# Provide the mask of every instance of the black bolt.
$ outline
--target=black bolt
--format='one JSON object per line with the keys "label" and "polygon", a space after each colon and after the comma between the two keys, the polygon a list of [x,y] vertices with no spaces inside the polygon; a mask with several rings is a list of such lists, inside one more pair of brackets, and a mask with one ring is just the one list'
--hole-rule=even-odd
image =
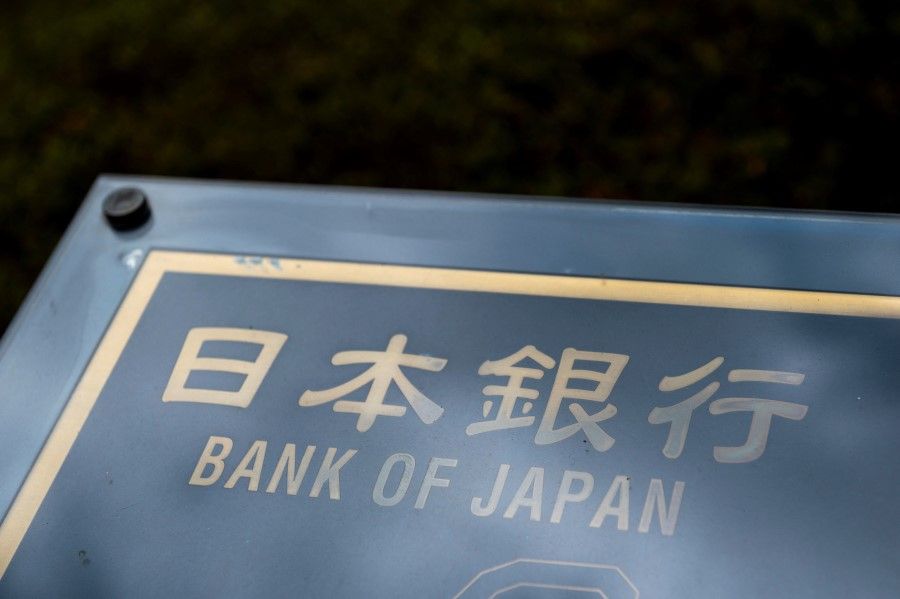
{"label": "black bolt", "polygon": [[141,226],[150,218],[151,212],[149,203],[144,193],[137,188],[122,188],[112,192],[103,201],[103,211],[106,219],[113,228],[120,231],[132,230]]}

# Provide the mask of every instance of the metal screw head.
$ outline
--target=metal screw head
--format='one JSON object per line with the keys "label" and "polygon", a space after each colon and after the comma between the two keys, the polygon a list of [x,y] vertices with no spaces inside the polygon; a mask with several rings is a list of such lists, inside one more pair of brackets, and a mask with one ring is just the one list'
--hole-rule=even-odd
{"label": "metal screw head", "polygon": [[149,203],[145,194],[137,188],[122,188],[112,192],[104,199],[103,206],[104,215],[109,224],[115,229],[121,231],[132,230],[141,226],[150,218],[151,212]]}

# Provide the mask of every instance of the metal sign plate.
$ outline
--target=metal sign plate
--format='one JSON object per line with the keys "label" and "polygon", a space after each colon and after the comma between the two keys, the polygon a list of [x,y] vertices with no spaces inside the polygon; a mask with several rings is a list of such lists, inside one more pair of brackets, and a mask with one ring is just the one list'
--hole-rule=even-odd
{"label": "metal sign plate", "polygon": [[[900,345],[900,296],[857,289],[789,289],[724,281],[700,272],[691,280],[614,276],[543,269],[476,268],[472,263],[407,265],[400,260],[223,252],[209,242],[162,243],[159,221],[141,235],[112,237],[127,287],[58,405],[60,410],[28,460],[27,445],[6,461],[9,477],[22,470],[0,530],[0,590],[3,594],[153,596],[176,594],[258,596],[613,597],[896,596],[900,481],[893,473],[900,444],[900,371],[893,365]],[[0,426],[12,435],[28,409],[20,387],[2,403]],[[14,363],[17,344],[35,316],[24,315],[12,332],[2,364]],[[763,248],[767,214],[744,219],[745,230]],[[55,361],[31,358],[32,372],[54,378]],[[472,222],[490,222],[476,203]],[[893,220],[867,222],[898,228]],[[549,206],[560,215],[573,206]]]}

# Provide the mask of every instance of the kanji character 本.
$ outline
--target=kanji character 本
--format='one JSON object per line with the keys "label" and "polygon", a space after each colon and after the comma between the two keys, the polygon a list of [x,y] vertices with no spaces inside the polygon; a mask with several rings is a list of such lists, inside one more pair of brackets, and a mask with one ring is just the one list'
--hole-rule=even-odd
{"label": "kanji character \u672c", "polygon": [[387,392],[392,382],[396,385],[421,421],[428,425],[434,422],[443,414],[443,409],[414,386],[402,372],[401,367],[405,367],[437,372],[445,367],[447,359],[403,353],[407,342],[407,337],[401,333],[392,336],[385,351],[345,351],[336,353],[332,358],[332,365],[373,364],[370,368],[349,381],[330,389],[316,391],[306,390],[299,399],[299,405],[305,407],[324,404],[348,395],[367,384],[371,384],[365,401],[337,400],[333,407],[334,412],[359,413],[356,429],[361,432],[369,431],[378,415],[399,417],[405,414],[406,406],[389,405],[384,403]]}
{"label": "kanji character \u672c", "polygon": [[[601,352],[582,351],[567,347],[563,352],[555,380],[547,406],[535,437],[535,443],[539,445],[554,443],[567,438],[582,430],[594,448],[599,451],[607,451],[616,441],[597,424],[614,416],[618,410],[613,404],[607,404],[597,412],[590,414],[578,403],[568,403],[568,409],[577,422],[555,429],[558,413],[564,400],[580,400],[602,403],[606,402],[612,389],[630,358],[626,355]],[[607,364],[606,370],[600,371],[574,369],[575,361],[588,361]],[[593,389],[572,388],[568,386],[572,380],[588,381],[596,384]]]}
{"label": "kanji character \u672c", "polygon": [[[519,363],[529,358],[545,369],[553,368],[556,363],[554,359],[539,351],[532,345],[528,345],[511,355],[496,361],[485,361],[480,367],[478,373],[483,376],[491,375],[508,377],[507,385],[486,385],[481,392],[486,396],[499,396],[501,400],[494,419],[473,423],[467,426],[466,432],[469,436],[490,431],[531,426],[536,417],[527,415],[532,409],[532,401],[524,401],[522,409],[523,416],[512,416],[518,399],[534,400],[538,398],[539,392],[534,389],[522,387],[525,378],[539,380],[544,376],[544,370],[521,366]],[[483,416],[487,418],[493,407],[493,400],[485,400],[483,407]]]}
{"label": "kanji character \u672c", "polygon": [[[716,446],[713,451],[715,460],[721,463],[744,463],[756,460],[765,452],[773,415],[792,420],[803,420],[808,410],[808,406],[796,403],[761,398],[739,397],[727,397],[711,401],[709,411],[713,416],[735,412],[752,412],[752,417],[747,439],[743,445],[732,447]],[[671,427],[662,453],[671,460],[679,457],[683,451],[693,411],[713,396],[720,386],[719,382],[713,381],[692,396],[674,405],[653,408],[648,417],[648,421],[653,424],[669,423]],[[762,370],[733,369],[728,374],[728,382],[754,382],[799,385],[806,379],[804,374],[791,372]],[[723,364],[724,358],[720,356],[693,371],[680,375],[663,377],[658,388],[665,393],[689,387],[713,373]]]}

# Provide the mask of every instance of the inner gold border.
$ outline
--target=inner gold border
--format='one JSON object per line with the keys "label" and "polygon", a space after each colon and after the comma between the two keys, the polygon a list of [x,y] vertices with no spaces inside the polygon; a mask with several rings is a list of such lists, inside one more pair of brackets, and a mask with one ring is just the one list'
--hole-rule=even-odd
{"label": "inner gold border", "polygon": [[0,578],[4,574],[144,311],[165,273],[180,273],[389,286],[400,287],[632,302],[658,304],[860,317],[900,319],[900,297],[612,279],[324,261],[270,258],[252,258],[230,255],[156,250],[149,253],[126,296],[37,458],[0,527]]}

